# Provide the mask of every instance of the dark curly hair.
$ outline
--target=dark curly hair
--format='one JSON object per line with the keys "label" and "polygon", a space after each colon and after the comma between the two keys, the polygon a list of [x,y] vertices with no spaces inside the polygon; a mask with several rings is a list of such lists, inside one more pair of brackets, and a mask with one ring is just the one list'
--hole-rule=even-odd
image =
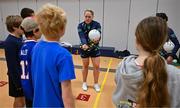
{"label": "dark curly hair", "polygon": [[164,13],[156,13],[156,16],[161,18],[167,21],[168,21],[168,16]]}

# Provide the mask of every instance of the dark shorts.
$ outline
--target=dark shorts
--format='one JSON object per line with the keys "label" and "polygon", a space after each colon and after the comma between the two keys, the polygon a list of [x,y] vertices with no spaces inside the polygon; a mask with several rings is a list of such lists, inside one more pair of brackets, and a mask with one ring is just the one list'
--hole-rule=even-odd
{"label": "dark shorts", "polygon": [[26,108],[32,108],[33,101],[28,99],[25,99],[26,104]]}
{"label": "dark shorts", "polygon": [[85,51],[81,49],[80,48],[80,52],[81,58],[85,58],[94,57],[99,57],[100,55],[100,50],[99,49],[97,50]]}
{"label": "dark shorts", "polygon": [[14,83],[11,78],[8,78],[9,82],[9,96],[16,97],[23,97],[24,96],[22,88],[21,90],[17,90],[17,89],[14,84]]}

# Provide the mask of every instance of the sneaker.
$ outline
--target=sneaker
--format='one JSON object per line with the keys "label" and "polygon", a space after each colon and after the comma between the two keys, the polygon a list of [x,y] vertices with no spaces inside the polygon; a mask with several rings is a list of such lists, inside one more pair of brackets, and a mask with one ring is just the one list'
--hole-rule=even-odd
{"label": "sneaker", "polygon": [[100,92],[100,88],[98,84],[94,84],[94,88],[96,92]]}
{"label": "sneaker", "polygon": [[87,83],[85,82],[83,82],[82,87],[83,90],[86,91],[87,91],[88,87],[87,89]]}

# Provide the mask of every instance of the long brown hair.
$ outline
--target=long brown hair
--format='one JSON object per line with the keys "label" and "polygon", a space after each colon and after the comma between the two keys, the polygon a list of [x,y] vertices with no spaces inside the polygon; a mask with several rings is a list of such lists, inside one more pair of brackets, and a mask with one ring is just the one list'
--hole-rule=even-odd
{"label": "long brown hair", "polygon": [[137,102],[139,107],[170,107],[169,96],[167,85],[168,78],[166,69],[165,65],[166,65],[164,60],[158,53],[160,49],[161,49],[167,38],[167,24],[163,19],[156,17],[149,17],[144,19],[138,24],[138,25],[136,29],[136,34],[135,32],[137,42],[143,47],[143,49],[151,53],[151,55],[145,59],[143,68],[144,80],[143,82],[142,80],[142,84],[139,91],[138,100]]}

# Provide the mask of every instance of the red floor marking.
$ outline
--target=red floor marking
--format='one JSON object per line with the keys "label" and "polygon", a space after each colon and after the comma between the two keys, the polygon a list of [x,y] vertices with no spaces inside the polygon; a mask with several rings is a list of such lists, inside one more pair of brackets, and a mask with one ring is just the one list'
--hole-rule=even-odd
{"label": "red floor marking", "polygon": [[80,93],[76,99],[79,100],[84,101],[88,101],[90,97],[90,95],[86,94],[82,94]]}
{"label": "red floor marking", "polygon": [[9,82],[4,81],[0,81],[0,87],[1,87],[7,84]]}

